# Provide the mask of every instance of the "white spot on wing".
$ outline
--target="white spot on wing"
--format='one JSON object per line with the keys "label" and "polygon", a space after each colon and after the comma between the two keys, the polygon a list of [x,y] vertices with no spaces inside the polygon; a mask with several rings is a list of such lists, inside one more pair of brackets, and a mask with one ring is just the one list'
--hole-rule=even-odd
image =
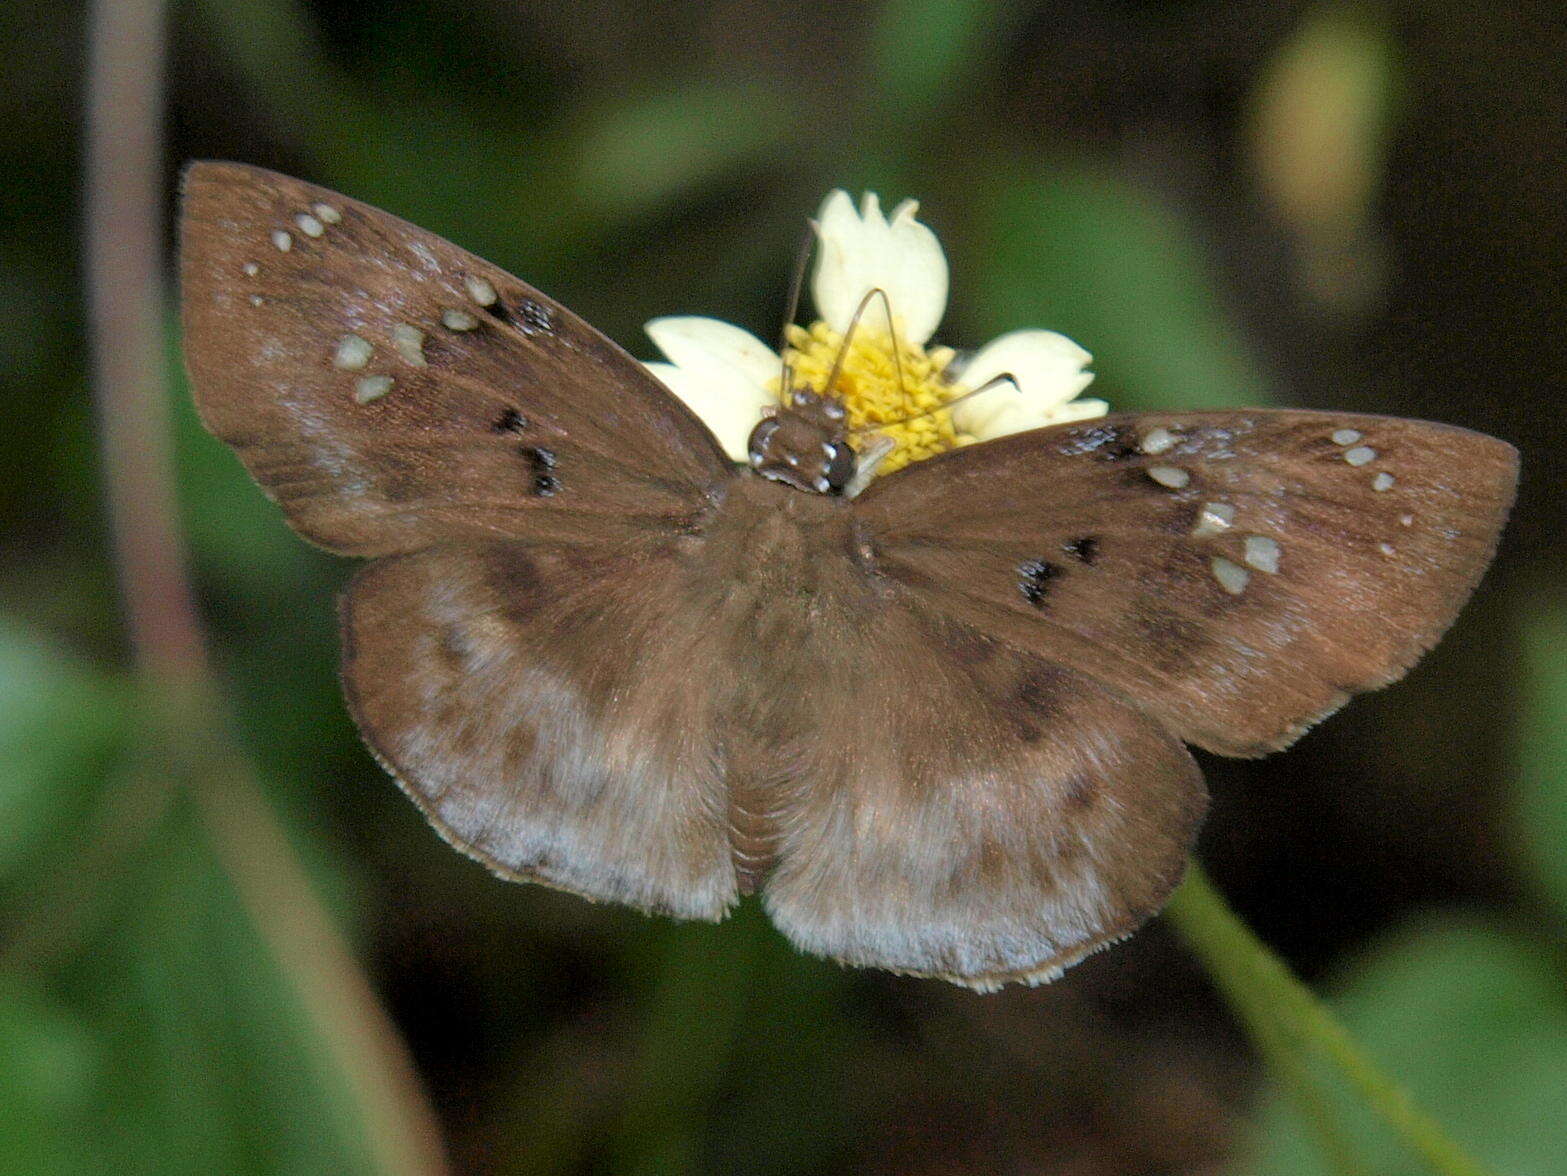
{"label": "white spot on wing", "polygon": [[1250,573],[1243,567],[1223,557],[1216,556],[1211,559],[1210,568],[1214,577],[1224,590],[1233,595],[1238,595],[1243,592],[1250,578]]}
{"label": "white spot on wing", "polygon": [[1270,574],[1276,574],[1279,567],[1280,547],[1276,540],[1265,536],[1250,535],[1245,538],[1243,559],[1246,564],[1255,569]]}
{"label": "white spot on wing", "polygon": [[257,263],[253,262],[246,262],[242,268],[242,272],[248,277],[256,277],[259,273],[259,267]]}
{"label": "white spot on wing", "polygon": [[334,353],[332,361],[335,367],[345,370],[359,370],[364,368],[372,356],[373,350],[372,345],[365,339],[355,334],[349,333],[341,338]]}
{"label": "white spot on wing", "polygon": [[1373,477],[1371,485],[1373,490],[1379,492],[1386,491],[1394,485],[1395,479],[1392,474],[1385,472],[1380,472]]}
{"label": "white spot on wing", "polygon": [[318,219],[325,224],[332,225],[340,223],[342,219],[341,212],[335,207],[325,202],[316,202],[311,206],[311,210]]}
{"label": "white spot on wing", "polygon": [[1362,433],[1356,429],[1343,428],[1332,433],[1331,438],[1334,443],[1341,446],[1353,445],[1362,439]]}
{"label": "white spot on wing", "polygon": [[444,326],[453,331],[469,331],[474,329],[479,325],[476,317],[468,312],[463,310],[449,308],[442,311],[441,320]]}
{"label": "white spot on wing", "polygon": [[428,363],[422,349],[425,337],[425,332],[409,324],[398,324],[393,328],[392,335],[393,344],[401,357],[407,362],[418,367],[427,367]]}
{"label": "white spot on wing", "polygon": [[1147,467],[1146,474],[1155,482],[1168,488],[1175,489],[1181,489],[1188,485],[1191,479],[1189,472],[1178,467],[1162,466]]}
{"label": "white spot on wing", "polygon": [[464,279],[465,287],[470,298],[477,304],[483,307],[489,307],[497,301],[498,296],[493,285],[485,278],[477,276],[469,276]]}
{"label": "white spot on wing", "polygon": [[319,238],[324,232],[324,225],[316,216],[306,213],[301,213],[295,217],[295,223],[304,234],[312,238]]}
{"label": "white spot on wing", "polygon": [[357,382],[354,393],[354,400],[360,404],[367,404],[382,397],[392,389],[394,381],[391,376],[377,375],[363,377]]}
{"label": "white spot on wing", "polygon": [[287,232],[283,230],[273,230],[270,235],[272,243],[281,252],[288,252],[292,247],[292,236]]}
{"label": "white spot on wing", "polygon": [[1169,430],[1161,426],[1153,429],[1143,436],[1140,442],[1140,447],[1143,452],[1150,455],[1157,455],[1170,449],[1175,443],[1175,437]]}
{"label": "white spot on wing", "polygon": [[1204,503],[1200,510],[1192,533],[1194,537],[1202,538],[1211,537],[1227,530],[1233,525],[1235,514],[1235,507],[1227,502]]}
{"label": "white spot on wing", "polygon": [[1363,466],[1376,458],[1376,451],[1368,446],[1358,446],[1347,451],[1344,455],[1344,460],[1352,466]]}

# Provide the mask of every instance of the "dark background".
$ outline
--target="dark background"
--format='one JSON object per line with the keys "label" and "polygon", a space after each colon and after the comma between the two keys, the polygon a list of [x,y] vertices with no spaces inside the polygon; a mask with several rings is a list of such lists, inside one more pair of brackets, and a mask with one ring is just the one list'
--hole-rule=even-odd
{"label": "dark background", "polygon": [[[541,286],[643,356],[642,322],[661,313],[708,313],[775,336],[803,220],[832,186],[919,198],[952,263],[952,304],[938,341],[969,348],[1015,326],[1059,328],[1096,353],[1095,394],[1122,408],[1286,404],[1429,417],[1498,434],[1523,450],[1524,486],[1496,565],[1448,638],[1399,686],[1355,703],[1288,752],[1259,762],[1203,761],[1216,799],[1198,854],[1252,925],[1310,979],[1461,1139],[1507,1174],[1567,1171],[1559,1111],[1567,1102],[1567,607],[1564,603],[1567,336],[1567,25],[1557,4],[1068,3],[1035,6],[920,0],[823,5],[198,0],[170,12],[166,167],[169,226],[181,163],[210,156],[268,165],[339,189],[450,237]],[[179,370],[172,286],[166,314],[181,512],[231,728],[287,841],[214,830],[212,815],[178,789],[132,679],[119,615],[90,396],[80,235],[86,13],[74,5],[0,9],[0,404],[0,1171],[336,1172],[384,1170],[385,1126],[330,1044],[365,996],[289,919],[320,900],[385,1002],[438,1114],[454,1168],[462,1172],[1316,1173],[1324,1168],[1191,957],[1162,921],[1047,988],[981,996],[799,957],[750,903],[724,927],[684,927],[496,880],[440,843],[360,747],[337,695],[334,596],[351,569],[295,540],[226,450],[196,427]],[[1345,1110],[1381,1172],[1418,1171]]]}

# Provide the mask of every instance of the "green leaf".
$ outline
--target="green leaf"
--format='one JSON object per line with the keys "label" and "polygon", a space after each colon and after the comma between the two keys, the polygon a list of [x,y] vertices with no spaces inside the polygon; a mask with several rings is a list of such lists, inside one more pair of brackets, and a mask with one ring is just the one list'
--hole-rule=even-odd
{"label": "green leaf", "polygon": [[661,211],[680,197],[774,158],[782,158],[795,138],[796,117],[791,98],[771,87],[715,82],[695,82],[615,100],[591,112],[573,135],[576,163],[573,185],[579,205],[601,221],[612,222]]}
{"label": "green leaf", "polygon": [[91,1036],[80,1021],[32,982],[16,976],[0,975],[0,1135],[4,1150],[0,1163],[4,1171],[40,1176],[85,1172],[93,1166],[81,1147],[80,1129],[88,1114],[99,1063]]}
{"label": "green leaf", "polygon": [[1567,921],[1567,606],[1557,602],[1536,609],[1525,627],[1523,644],[1524,700],[1518,740],[1520,762],[1517,819],[1519,838],[1532,874],[1561,917]]}
{"label": "green leaf", "polygon": [[872,35],[872,70],[884,114],[889,122],[906,124],[920,120],[966,89],[965,83],[983,61],[986,46],[993,44],[1006,10],[984,0],[886,0],[877,18]]}
{"label": "green leaf", "polygon": [[[1567,997],[1548,957],[1489,924],[1453,916],[1430,921],[1391,935],[1362,958],[1333,999],[1336,1010],[1370,1053],[1406,1083],[1416,1100],[1480,1158],[1508,1176],[1553,1176],[1567,1170],[1567,1135],[1559,1130],[1560,1108],[1567,1105]],[[1235,1172],[1271,1176],[1316,1176],[1330,1172],[1283,1095],[1269,1095],[1258,1116],[1249,1157]],[[1428,1176],[1429,1170],[1339,1089],[1332,1103],[1359,1153],[1378,1176]]]}
{"label": "green leaf", "polygon": [[1003,179],[994,185],[980,211],[979,274],[971,317],[982,330],[972,332],[975,339],[1022,327],[1045,327],[1063,332],[1093,353],[1099,378],[1089,393],[1110,400],[1113,408],[1218,408],[1261,404],[1269,400],[1266,383],[1227,317],[1189,228],[1158,200],[1102,167],[1064,164]]}
{"label": "green leaf", "polygon": [[123,735],[127,714],[128,691],[116,680],[74,663],[64,652],[0,614],[0,885],[7,885],[37,863],[41,855],[74,825],[96,792],[102,769]]}
{"label": "green leaf", "polygon": [[192,809],[182,802],[136,867],[117,881],[122,903],[98,936],[61,969],[60,982],[93,1034],[102,1065],[91,1113],[79,1129],[105,1159],[104,1171],[163,1173],[370,1173],[370,1154],[340,1075],[332,1069],[290,984],[250,921]]}
{"label": "green leaf", "polygon": [[70,917],[67,933],[47,941],[48,955],[7,956],[15,971],[0,972],[0,1138],[7,1140],[1,1170],[34,1173],[300,1173],[372,1172],[370,1149],[354,1098],[268,944],[263,941],[187,801],[177,801],[174,810],[131,851],[106,864],[113,870],[94,879],[93,919]]}
{"label": "green leaf", "polygon": [[[135,757],[129,747],[134,709],[128,685],[80,665],[14,623],[0,617],[0,862],[6,905],[5,970],[0,972],[0,1170],[33,1173],[368,1172],[370,1154],[347,1085],[273,954],[240,902],[201,825],[181,800],[172,812],[131,792],[166,788],[177,765],[168,755]],[[312,839],[296,833],[308,859],[327,860]],[[141,759],[152,778],[127,774],[125,764]]]}

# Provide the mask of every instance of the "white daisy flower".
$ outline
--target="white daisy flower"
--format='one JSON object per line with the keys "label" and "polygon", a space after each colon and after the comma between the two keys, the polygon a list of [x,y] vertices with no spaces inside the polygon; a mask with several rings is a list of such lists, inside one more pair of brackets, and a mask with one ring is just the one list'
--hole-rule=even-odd
{"label": "white daisy flower", "polygon": [[[949,448],[1042,426],[1103,415],[1109,407],[1101,400],[1077,398],[1092,380],[1089,353],[1059,333],[1035,329],[1010,331],[961,362],[950,348],[927,346],[947,308],[948,270],[943,250],[931,230],[915,218],[917,202],[905,200],[886,218],[874,193],[866,193],[857,211],[847,193],[836,189],[824,201],[816,223],[818,244],[810,291],[820,318],[808,327],[789,325],[783,357],[743,328],[705,316],[676,316],[653,319],[645,329],[667,360],[646,366],[704,420],[734,461],[745,462],[750,431],[796,387],[823,393],[836,364],[840,369],[830,392],[844,403],[850,430],[873,430],[890,450],[877,468],[882,474]],[[969,396],[1002,375],[1011,379]],[[864,309],[844,348],[853,318],[864,303]],[[786,363],[792,387],[781,386]]]}

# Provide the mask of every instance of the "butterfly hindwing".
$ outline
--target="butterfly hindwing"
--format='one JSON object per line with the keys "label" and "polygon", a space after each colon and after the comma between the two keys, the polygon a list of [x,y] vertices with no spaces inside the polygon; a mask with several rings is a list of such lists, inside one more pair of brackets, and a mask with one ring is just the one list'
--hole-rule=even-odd
{"label": "butterfly hindwing", "polygon": [[458,543],[373,562],[356,577],[343,599],[344,683],[352,712],[368,744],[447,840],[508,878],[539,881],[592,898],[693,918],[718,919],[737,897],[711,694],[689,684],[722,681],[724,667],[713,659],[713,645],[679,589],[676,557],[656,549],[607,555],[548,554],[512,543]]}
{"label": "butterfly hindwing", "polygon": [[180,246],[186,349],[198,409],[208,428],[231,445],[299,532],[333,551],[364,556],[403,551],[462,536],[584,541],[681,528],[733,469],[701,422],[632,358],[564,308],[498,268],[419,228],[339,194],[261,169],[226,163],[197,163],[186,172]]}
{"label": "butterfly hindwing", "polygon": [[1285,745],[1351,695],[1398,679],[1449,625],[1489,562],[1512,501],[1517,469],[1513,447],[1466,429],[1357,414],[1257,410],[1235,412],[1125,415],[1024,433],[942,455],[875,482],[857,503],[881,576],[930,607],[1034,653],[1091,675],[1137,703],[1186,741],[1229,755],[1256,755]]}
{"label": "butterfly hindwing", "polygon": [[806,711],[818,734],[793,759],[799,777],[780,822],[781,836],[763,897],[774,921],[799,947],[849,963],[947,979],[980,990],[1048,979],[1093,950],[1125,937],[1158,910],[1179,880],[1207,798],[1190,753],[1155,721],[1090,677],[885,599],[862,610],[875,618],[857,638],[839,635],[850,667]]}

